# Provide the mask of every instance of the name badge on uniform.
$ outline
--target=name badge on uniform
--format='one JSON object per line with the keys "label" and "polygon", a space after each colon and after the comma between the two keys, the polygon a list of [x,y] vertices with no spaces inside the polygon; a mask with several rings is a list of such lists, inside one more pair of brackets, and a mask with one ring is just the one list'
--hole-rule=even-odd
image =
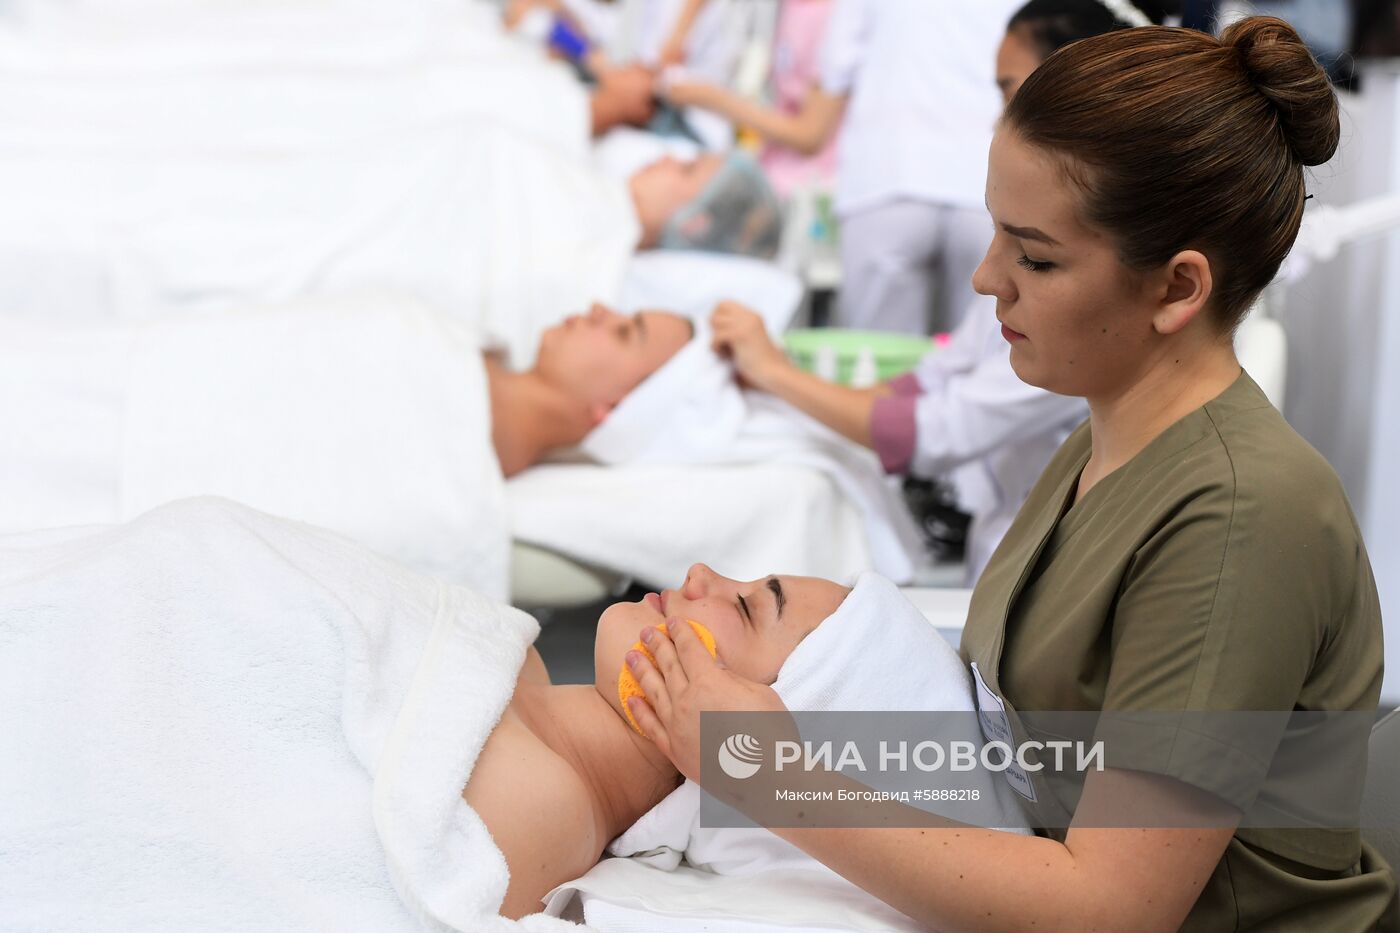
{"label": "name badge on uniform", "polygon": [[[990,742],[1002,742],[1007,749],[1015,750],[1016,744],[1005,709],[1005,702],[989,689],[979,669],[977,662],[973,661],[970,666],[975,679],[979,722],[985,741]],[[1013,790],[1033,803],[1037,798],[1033,785],[1029,777],[1016,761],[1013,750],[1012,757],[1003,773]]]}

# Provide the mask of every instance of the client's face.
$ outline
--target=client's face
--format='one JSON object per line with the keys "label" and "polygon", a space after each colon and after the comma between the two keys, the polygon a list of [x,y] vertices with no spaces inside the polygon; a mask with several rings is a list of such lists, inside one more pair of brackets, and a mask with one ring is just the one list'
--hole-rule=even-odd
{"label": "client's face", "polygon": [[612,407],[679,351],[693,336],[693,324],[683,316],[657,311],[644,311],[628,316],[596,303],[587,314],[572,316],[543,334],[535,368],[545,379],[580,401],[606,409]]}
{"label": "client's face", "polygon": [[680,588],[649,595],[639,602],[614,604],[605,611],[599,621],[595,645],[596,684],[600,692],[617,707],[617,676],[623,666],[625,654],[637,643],[641,629],[663,623],[669,618],[692,620],[708,628],[714,637],[719,659],[731,670],[749,680],[771,684],[795,647],[840,605],[850,591],[846,587],[818,578],[778,576],[743,582],[721,576],[702,563],[692,566]]}
{"label": "client's face", "polygon": [[723,164],[724,156],[709,154],[690,161],[681,161],[669,156],[652,163],[632,176],[630,186],[633,199],[644,233],[644,245],[651,245],[665,225],[678,210],[698,197]]}

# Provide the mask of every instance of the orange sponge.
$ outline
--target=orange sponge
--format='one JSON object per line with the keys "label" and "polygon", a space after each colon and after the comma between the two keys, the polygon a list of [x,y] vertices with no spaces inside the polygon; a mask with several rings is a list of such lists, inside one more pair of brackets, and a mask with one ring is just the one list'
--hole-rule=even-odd
{"label": "orange sponge", "polygon": [[[628,699],[634,696],[645,696],[644,691],[625,663],[619,676],[618,685],[619,698],[622,711],[630,725],[641,735],[645,735],[634,718],[628,704]],[[712,657],[718,656],[713,634],[702,625],[692,620],[687,621]],[[631,650],[641,651],[648,659],[654,662],[655,658],[642,642],[637,642]],[[663,631],[668,631],[664,623],[658,627]]]}

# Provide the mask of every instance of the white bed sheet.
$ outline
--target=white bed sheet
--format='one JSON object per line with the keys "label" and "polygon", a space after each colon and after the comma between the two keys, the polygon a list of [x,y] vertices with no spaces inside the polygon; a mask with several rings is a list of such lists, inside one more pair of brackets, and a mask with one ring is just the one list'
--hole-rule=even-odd
{"label": "white bed sheet", "polygon": [[909,918],[830,873],[800,870],[770,871],[747,877],[715,875],[683,866],[668,872],[628,859],[613,858],[602,861],[581,878],[550,893],[548,913],[559,915],[576,895],[580,899],[584,921],[599,933],[812,933],[838,930],[865,933],[915,932],[925,929]]}
{"label": "white bed sheet", "polygon": [[630,577],[656,588],[678,586],[691,564],[702,560],[719,572],[742,580],[774,573],[808,575],[848,582],[872,565],[862,518],[830,478],[811,468],[778,465],[608,468],[576,463],[540,466],[508,481],[505,490],[515,538]]}

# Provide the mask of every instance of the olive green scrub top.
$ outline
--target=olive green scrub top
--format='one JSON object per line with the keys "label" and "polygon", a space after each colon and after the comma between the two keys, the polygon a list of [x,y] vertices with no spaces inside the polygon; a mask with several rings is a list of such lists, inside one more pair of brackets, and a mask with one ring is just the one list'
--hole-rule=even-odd
{"label": "olive green scrub top", "polygon": [[[1383,675],[1381,620],[1374,580],[1353,514],[1335,472],[1283,419],[1250,377],[1244,373],[1226,392],[1173,425],[1074,504],[1078,480],[1092,450],[1088,423],[1080,427],[1057,452],[993,557],[975,590],[960,649],[1014,718],[1016,711],[1376,710]],[[1395,875],[1355,830],[1240,828],[1186,922],[1186,930],[1371,930],[1394,912]],[[1193,783],[1168,763],[1159,772]],[[1044,833],[1063,840],[1064,829]]]}

